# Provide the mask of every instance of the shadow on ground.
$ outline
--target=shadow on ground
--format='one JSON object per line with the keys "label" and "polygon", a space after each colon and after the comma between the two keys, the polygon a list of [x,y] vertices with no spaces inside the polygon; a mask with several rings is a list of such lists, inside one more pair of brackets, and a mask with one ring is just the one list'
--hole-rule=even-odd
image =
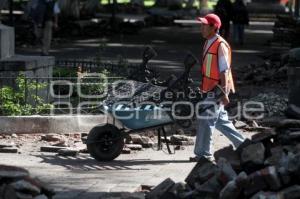
{"label": "shadow on ground", "polygon": [[[42,163],[47,163],[53,165],[62,166],[70,170],[82,170],[86,171],[93,170],[101,170],[99,171],[108,170],[112,170],[110,171],[117,170],[148,170],[150,169],[145,166],[150,165],[161,165],[173,163],[187,163],[190,161],[186,160],[156,160],[144,159],[122,160],[117,160],[106,162],[99,162],[87,155],[81,155],[76,157],[72,157],[52,155],[40,155],[36,156],[42,159]],[[139,167],[137,168],[138,165]]]}

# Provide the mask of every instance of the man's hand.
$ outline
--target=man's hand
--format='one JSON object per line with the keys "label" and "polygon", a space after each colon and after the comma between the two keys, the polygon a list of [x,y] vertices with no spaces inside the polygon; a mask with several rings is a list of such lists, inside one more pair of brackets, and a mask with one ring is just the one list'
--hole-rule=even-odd
{"label": "man's hand", "polygon": [[229,104],[230,102],[228,95],[224,95],[221,99],[221,103],[225,106]]}

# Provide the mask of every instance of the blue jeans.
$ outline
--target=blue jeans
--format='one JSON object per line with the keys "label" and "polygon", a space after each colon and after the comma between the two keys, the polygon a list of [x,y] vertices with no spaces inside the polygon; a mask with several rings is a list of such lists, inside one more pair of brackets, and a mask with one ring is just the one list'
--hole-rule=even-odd
{"label": "blue jeans", "polygon": [[[231,121],[229,121],[227,112],[224,108],[224,105],[219,105],[215,104],[215,107],[209,109],[204,112],[199,114],[197,130],[196,140],[194,152],[197,157],[208,156],[206,157],[212,156],[211,146],[212,144],[212,134],[216,127],[221,133],[222,133],[232,142],[235,147],[238,147],[245,139],[235,128]],[[215,99],[208,99],[204,101],[211,103],[214,103]]]}

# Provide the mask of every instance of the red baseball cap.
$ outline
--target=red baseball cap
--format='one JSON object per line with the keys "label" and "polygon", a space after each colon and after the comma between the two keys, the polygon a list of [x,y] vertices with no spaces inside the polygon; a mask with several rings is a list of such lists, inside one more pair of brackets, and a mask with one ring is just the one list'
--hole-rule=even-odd
{"label": "red baseball cap", "polygon": [[204,17],[197,17],[197,21],[198,21],[202,24],[213,25],[217,28],[220,29],[220,28],[222,24],[220,18],[215,14],[208,14]]}

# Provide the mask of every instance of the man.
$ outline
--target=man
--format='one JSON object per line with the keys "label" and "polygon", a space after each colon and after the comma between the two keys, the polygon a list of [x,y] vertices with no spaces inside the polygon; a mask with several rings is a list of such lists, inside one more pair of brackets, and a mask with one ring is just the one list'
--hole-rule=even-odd
{"label": "man", "polygon": [[30,7],[30,15],[32,18],[34,25],[34,30],[36,38],[41,41],[42,45],[41,54],[48,57],[51,44],[52,36],[52,30],[53,28],[57,29],[58,25],[58,15],[60,11],[58,4],[55,0],[32,0]]}
{"label": "man", "polygon": [[235,92],[230,66],[231,64],[231,49],[229,45],[222,37],[217,34],[221,26],[221,20],[216,14],[209,14],[202,18],[198,17],[198,20],[201,25],[201,34],[207,40],[204,46],[202,69],[202,80],[201,89],[203,93],[207,93],[214,94],[214,90],[218,85],[222,87],[226,94],[222,99],[220,103],[216,102],[216,99],[214,95],[208,95],[205,101],[205,104],[214,104],[214,108],[211,108],[202,113],[198,117],[198,122],[196,142],[194,152],[197,156],[195,158],[191,158],[191,160],[198,160],[202,157],[209,159],[213,159],[211,150],[212,140],[212,134],[215,128],[225,135],[233,144],[237,148],[244,140],[243,136],[239,133],[237,131],[233,125],[228,119],[227,111],[223,108],[230,102],[228,96],[230,92]]}

